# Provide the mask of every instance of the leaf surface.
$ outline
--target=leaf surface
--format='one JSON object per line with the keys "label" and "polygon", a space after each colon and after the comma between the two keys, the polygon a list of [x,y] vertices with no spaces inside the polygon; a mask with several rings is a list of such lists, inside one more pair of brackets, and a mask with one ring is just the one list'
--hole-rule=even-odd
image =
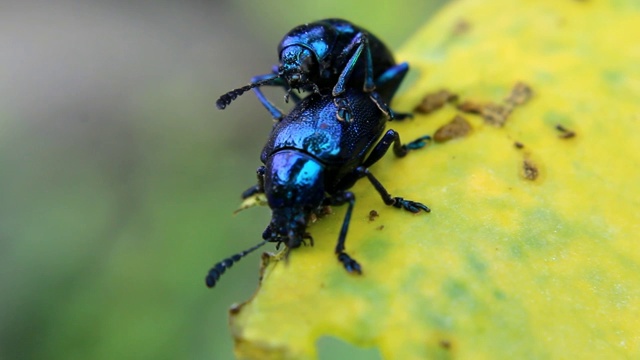
{"label": "leaf surface", "polygon": [[[429,114],[390,124],[407,141],[436,131],[460,114],[472,128],[466,136],[431,145],[398,160],[390,153],[370,169],[393,195],[423,202],[432,208],[432,214],[413,214],[385,206],[365,178],[353,188],[357,200],[346,245],[348,252],[364,267],[362,276],[347,274],[332,253],[346,208],[339,207],[310,227],[316,246],[294,249],[287,264],[277,257],[265,257],[263,280],[254,297],[231,310],[231,325],[239,358],[316,358],[316,339],[329,334],[358,346],[378,348],[385,358],[406,359],[441,358],[605,358],[640,357],[640,139],[640,5],[637,1],[463,0],[450,4],[408,42],[396,58],[409,62],[418,79],[392,104],[397,111],[414,108],[425,95],[444,89],[458,95],[458,102],[484,106],[485,115],[462,112],[452,102]],[[531,99],[521,104],[510,94],[518,82],[532,89]],[[509,112],[502,127],[487,122],[498,105]],[[376,210],[379,216],[370,221],[369,211]]]}

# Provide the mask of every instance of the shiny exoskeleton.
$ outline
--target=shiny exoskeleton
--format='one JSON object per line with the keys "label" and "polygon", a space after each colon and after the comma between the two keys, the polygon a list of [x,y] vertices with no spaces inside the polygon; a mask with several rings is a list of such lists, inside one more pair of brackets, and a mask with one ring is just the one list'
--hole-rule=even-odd
{"label": "shiny exoskeleton", "polygon": [[[385,204],[413,212],[430,211],[428,207],[421,203],[392,196],[368,169],[392,147],[395,156],[402,157],[410,150],[422,148],[431,137],[425,136],[403,145],[398,134],[395,130],[385,130],[386,116],[361,89],[347,88],[338,98],[337,104],[331,92],[312,94],[304,99],[285,117],[275,125],[261,155],[262,166],[258,169],[258,183],[243,193],[243,199],[259,193],[265,194],[272,212],[272,219],[262,235],[263,241],[251,248],[219,262],[207,274],[206,285],[213,288],[225,270],[246,255],[268,242],[287,245],[287,252],[312,239],[306,231],[311,216],[324,206],[348,205],[335,250],[338,259],[348,272],[361,273],[361,265],[345,252],[345,241],[356,196],[349,189],[361,178],[366,177],[381,196]],[[381,95],[386,101],[390,101],[407,70],[406,66],[401,70],[391,75],[379,78],[377,84]],[[340,121],[334,116],[339,106],[347,106],[352,115],[352,121]]]}
{"label": "shiny exoskeleton", "polygon": [[[259,87],[263,85],[281,86],[286,90],[286,100],[291,96],[297,104],[301,99],[290,90],[325,93],[329,90],[334,98],[342,94],[350,87],[362,89],[386,116],[392,119],[396,116],[376,89],[375,80],[384,76],[388,72],[394,73],[407,64],[396,64],[391,52],[382,41],[367,31],[345,20],[339,19],[326,19],[296,27],[284,36],[278,47],[279,65],[274,66],[272,73],[253,77],[249,85],[233,90],[221,96],[217,102],[217,107],[224,110],[236,97],[253,88],[257,97],[276,120],[284,118],[282,112],[264,96]],[[338,104],[337,114],[340,119],[350,120],[351,112]]]}

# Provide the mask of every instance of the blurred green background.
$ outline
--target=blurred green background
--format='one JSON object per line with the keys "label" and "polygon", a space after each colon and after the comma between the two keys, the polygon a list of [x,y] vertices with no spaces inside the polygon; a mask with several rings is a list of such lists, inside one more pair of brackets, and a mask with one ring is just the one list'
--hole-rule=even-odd
{"label": "blurred green background", "polygon": [[[327,17],[343,17],[368,29],[396,49],[445,2],[410,0],[393,2],[355,1],[346,5],[337,0],[316,2],[266,1],[99,1],[79,0],[31,1],[5,0],[0,7],[0,359],[233,359],[233,342],[227,326],[227,310],[232,303],[246,300],[256,288],[259,257],[255,255],[236,265],[213,291],[204,287],[204,275],[212,264],[257,242],[271,215],[267,208],[252,209],[233,216],[243,190],[254,184],[259,155],[272,123],[269,116],[250,92],[222,112],[213,104],[220,94],[247,83],[251,76],[266,73],[277,60],[276,46],[283,35],[295,25]],[[339,343],[322,341],[321,355],[328,358],[345,348]],[[282,92],[271,89],[266,93],[276,100],[282,98]]]}

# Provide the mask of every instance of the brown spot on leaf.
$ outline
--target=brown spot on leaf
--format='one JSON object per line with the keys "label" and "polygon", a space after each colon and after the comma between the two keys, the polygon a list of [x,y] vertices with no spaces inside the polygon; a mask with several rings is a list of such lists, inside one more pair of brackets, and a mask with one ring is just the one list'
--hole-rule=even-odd
{"label": "brown spot on leaf", "polygon": [[529,159],[524,159],[523,164],[523,174],[524,178],[528,180],[532,180],[532,181],[537,179],[539,175],[539,171],[537,166]]}
{"label": "brown spot on leaf", "polygon": [[369,213],[369,221],[374,221],[378,216],[379,218],[379,213],[375,210],[371,210]]}
{"label": "brown spot on leaf", "polygon": [[239,313],[245,303],[241,303],[241,304],[233,303],[229,309],[229,313],[232,315],[235,315]]}
{"label": "brown spot on leaf", "polygon": [[505,100],[505,103],[515,106],[523,105],[532,97],[533,93],[531,87],[526,84],[522,82],[518,82],[514,87],[509,95]]}
{"label": "brown spot on leaf", "polygon": [[442,349],[450,350],[452,346],[451,342],[449,340],[443,339],[439,342],[440,347],[444,348]]}
{"label": "brown spot on leaf", "polygon": [[457,36],[463,35],[464,34],[468,32],[471,28],[471,23],[464,19],[459,19],[454,25],[452,33],[452,35]]}
{"label": "brown spot on leaf", "polygon": [[414,110],[415,112],[427,114],[432,112],[442,107],[445,103],[450,102],[457,101],[458,96],[444,89],[437,92],[428,94],[424,97],[422,101]]}
{"label": "brown spot on leaf", "polygon": [[384,225],[381,225],[375,229],[379,230],[383,230],[384,229]]}
{"label": "brown spot on leaf", "polygon": [[483,106],[482,104],[470,101],[465,101],[463,102],[457,106],[458,110],[459,110],[466,113],[477,114],[481,114],[482,112]]}
{"label": "brown spot on leaf", "polygon": [[503,127],[515,107],[525,104],[530,99],[533,94],[531,87],[522,82],[517,82],[514,86],[507,98],[506,97],[502,104],[494,103],[485,103],[483,104],[467,100],[458,105],[458,109],[466,113],[481,114],[485,122],[493,126],[499,127]]}
{"label": "brown spot on leaf", "polygon": [[521,149],[524,148],[524,144],[520,143],[522,142],[517,142],[517,140],[514,144],[514,145],[517,149]]}
{"label": "brown spot on leaf", "polygon": [[511,112],[512,108],[511,106],[504,106],[492,103],[488,103],[483,106],[481,114],[486,123],[497,127],[501,127],[505,124],[507,119]]}
{"label": "brown spot on leaf", "polygon": [[259,272],[259,283],[261,283],[264,275],[265,270],[270,263],[270,262],[274,260],[274,256],[271,254],[267,252],[263,252],[261,255],[261,260]]}
{"label": "brown spot on leaf", "polygon": [[463,117],[457,114],[450,122],[444,125],[437,130],[434,135],[434,141],[439,142],[444,142],[452,139],[466,136],[471,130],[471,126],[467,120]]}
{"label": "brown spot on leaf", "polygon": [[318,216],[314,213],[312,213],[309,215],[309,219],[308,222],[312,224],[316,222],[318,220]]}

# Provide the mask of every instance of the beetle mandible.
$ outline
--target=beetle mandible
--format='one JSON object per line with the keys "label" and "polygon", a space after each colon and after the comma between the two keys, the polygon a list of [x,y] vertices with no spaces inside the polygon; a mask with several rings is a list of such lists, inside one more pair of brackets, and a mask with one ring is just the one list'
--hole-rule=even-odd
{"label": "beetle mandible", "polygon": [[[366,177],[380,195],[385,204],[416,213],[421,211],[430,212],[429,208],[424,204],[391,195],[368,169],[392,147],[395,156],[402,157],[410,150],[422,148],[431,139],[428,135],[402,145],[398,132],[390,129],[385,132],[386,117],[380,109],[370,101],[370,96],[359,89],[347,88],[343,94],[338,96],[339,102],[350,108],[353,120],[349,122],[337,120],[335,114],[338,109],[332,93],[328,92],[314,93],[302,100],[290,113],[274,126],[261,155],[262,166],[257,171],[258,183],[243,193],[243,199],[259,193],[265,193],[272,212],[272,219],[262,235],[263,241],[214,265],[206,277],[207,287],[214,287],[222,274],[237,261],[268,242],[285,243],[288,256],[290,250],[299,247],[307,240],[312,240],[306,229],[312,214],[325,206],[348,205],[335,249],[337,258],[348,272],[361,273],[361,265],[345,252],[345,241],[356,197],[349,189],[360,179]],[[394,73],[381,77],[376,81],[380,94],[385,101],[390,101],[408,69],[406,64]]]}
{"label": "beetle mandible", "polygon": [[[282,114],[273,103],[266,98],[259,87],[263,85],[267,85],[283,87],[286,92],[285,101],[291,96],[296,104],[301,100],[292,90],[320,93],[329,90],[334,98],[344,93],[348,87],[358,87],[367,93],[380,110],[390,119],[405,117],[409,114],[395,114],[389,107],[387,103],[376,90],[376,85],[374,81],[388,72],[395,73],[407,63],[396,64],[391,52],[382,41],[364,29],[342,19],[326,19],[295,27],[284,36],[278,47],[279,65],[274,66],[271,73],[253,77],[250,84],[230,91],[219,98],[216,104],[219,109],[223,109],[239,96],[250,89],[254,89],[255,94],[274,119],[281,120]],[[349,121],[350,110],[338,105],[338,118]]]}

